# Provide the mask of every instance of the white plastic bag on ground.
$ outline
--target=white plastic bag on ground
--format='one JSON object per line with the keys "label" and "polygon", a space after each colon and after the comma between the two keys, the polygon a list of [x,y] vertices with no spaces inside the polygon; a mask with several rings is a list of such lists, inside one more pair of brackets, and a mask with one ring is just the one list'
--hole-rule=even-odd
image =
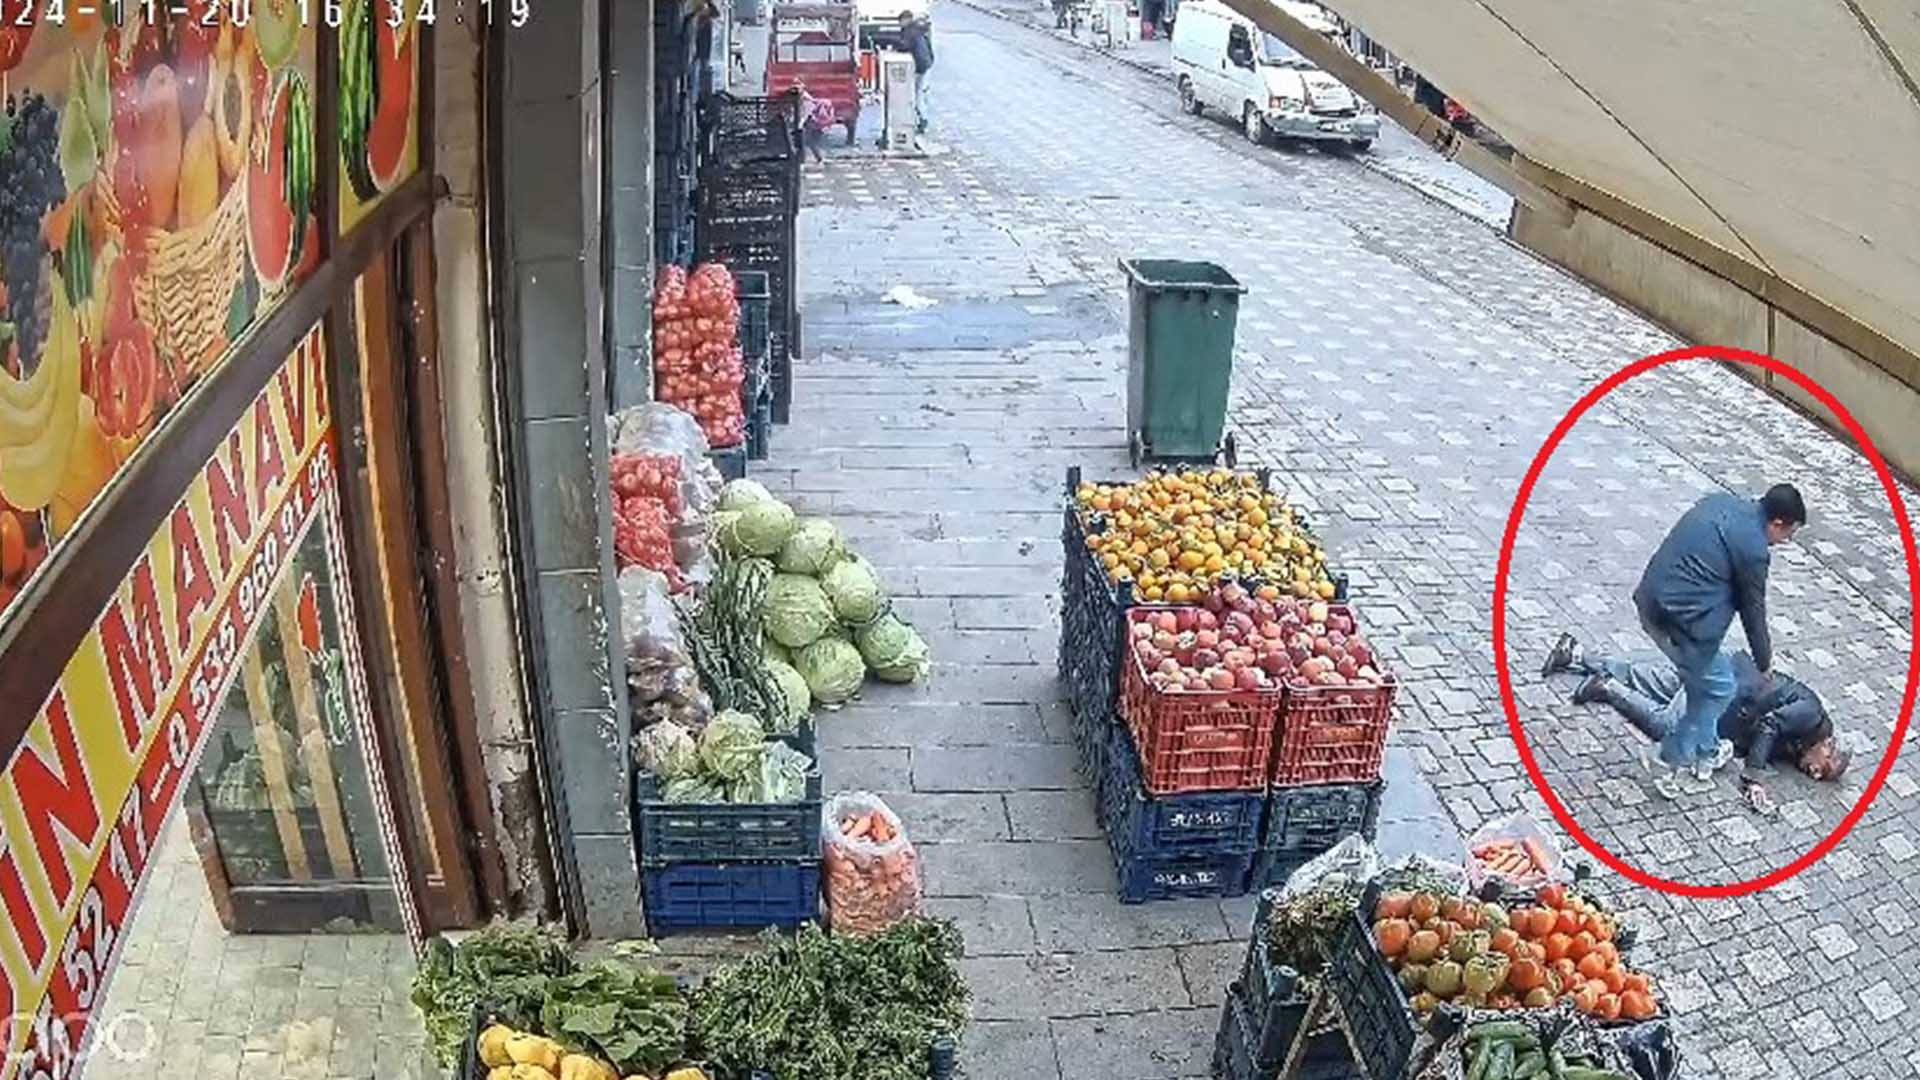
{"label": "white plastic bag on ground", "polygon": [[1379,873],[1380,863],[1373,845],[1362,835],[1355,833],[1344,838],[1332,848],[1317,856],[1290,875],[1281,890],[1281,899],[1286,899],[1324,888],[1339,888],[1356,892]]}
{"label": "white plastic bag on ground", "polygon": [[1558,846],[1530,815],[1522,811],[1485,823],[1469,839],[1467,872],[1471,887],[1477,891],[1488,878],[1499,878],[1503,883],[1520,888],[1533,888],[1551,881],[1567,880],[1567,867]]}
{"label": "white plastic bag on ground", "polygon": [[834,795],[823,808],[825,884],[831,929],[836,932],[872,932],[886,928],[916,911],[922,891],[917,855],[898,816],[877,796],[863,791]]}

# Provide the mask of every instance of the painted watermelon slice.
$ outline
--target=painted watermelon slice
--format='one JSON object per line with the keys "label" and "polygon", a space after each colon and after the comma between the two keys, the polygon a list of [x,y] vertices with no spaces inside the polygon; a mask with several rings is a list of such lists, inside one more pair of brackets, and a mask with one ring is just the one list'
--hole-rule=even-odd
{"label": "painted watermelon slice", "polygon": [[288,83],[280,82],[266,103],[265,123],[257,134],[265,136],[265,145],[250,153],[247,171],[247,247],[251,263],[264,295],[276,295],[285,289],[294,267],[296,218],[285,197],[289,102]]}
{"label": "painted watermelon slice", "polygon": [[410,171],[407,151],[411,140],[413,103],[417,79],[415,64],[417,34],[412,20],[405,20],[400,28],[393,27],[387,18],[376,19],[376,50],[378,101],[367,139],[367,159],[371,176],[380,193],[391,191]]}

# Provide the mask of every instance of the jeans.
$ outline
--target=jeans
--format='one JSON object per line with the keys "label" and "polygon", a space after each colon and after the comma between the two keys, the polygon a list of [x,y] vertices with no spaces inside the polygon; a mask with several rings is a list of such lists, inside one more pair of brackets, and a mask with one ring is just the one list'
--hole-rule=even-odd
{"label": "jeans", "polygon": [[930,105],[929,71],[916,71],[914,84],[915,90],[914,104],[917,127],[923,131],[929,125]]}
{"label": "jeans", "polygon": [[1605,674],[1613,681],[1607,700],[1620,714],[1650,739],[1660,742],[1672,731],[1685,710],[1686,695],[1679,676],[1671,666],[1663,662],[1634,661],[1609,657],[1581,657],[1571,669],[1581,675]]}
{"label": "jeans", "polygon": [[1718,719],[1735,697],[1736,683],[1730,660],[1719,650],[1719,642],[1703,643],[1684,637],[1642,612],[1643,627],[1677,671],[1685,695],[1684,708],[1673,727],[1661,740],[1660,755],[1662,762],[1674,768],[1688,767],[1711,758],[1718,742]]}

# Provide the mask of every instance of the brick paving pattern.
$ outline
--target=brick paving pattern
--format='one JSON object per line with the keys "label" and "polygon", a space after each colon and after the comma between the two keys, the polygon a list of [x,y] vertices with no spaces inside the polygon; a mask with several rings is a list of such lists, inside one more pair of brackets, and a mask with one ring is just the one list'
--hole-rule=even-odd
{"label": "brick paving pattern", "polygon": [[[1230,412],[1244,458],[1268,465],[1314,517],[1405,684],[1392,749],[1391,847],[1462,830],[1518,808],[1549,817],[1523,771],[1498,698],[1488,599],[1513,492],[1554,422],[1617,366],[1680,341],[1408,186],[1340,157],[1247,146],[1229,126],[1182,116],[1164,79],[1046,35],[948,3],[938,10],[934,156],[908,161],[848,151],[809,171],[801,270],[806,332],[792,427],[776,431],[770,481],[811,513],[832,513],[886,571],[940,661],[927,686],[877,694],[822,722],[830,784],[894,793],[927,854],[932,905],[967,925],[980,1024],[967,1046],[972,1073],[1139,1079],[1204,1075],[1216,1011],[1247,925],[1248,902],[1121,907],[1087,793],[1074,774],[1052,658],[1057,623],[1059,482],[1068,463],[1102,476],[1123,474],[1124,290],[1115,260],[1130,255],[1221,261],[1246,284]],[[1587,832],[1642,870],[1687,881],[1733,882],[1787,863],[1842,818],[1884,752],[1903,683],[1901,642],[1910,624],[1886,498],[1856,453],[1729,371],[1697,362],[1644,375],[1587,413],[1543,474],[1518,536],[1507,616],[1522,722],[1542,767]],[[1815,524],[1775,558],[1772,592],[1779,663],[1821,689],[1862,758],[1838,786],[1779,775],[1780,822],[1749,817],[1725,779],[1713,794],[1670,804],[1647,795],[1636,778],[1638,739],[1611,713],[1569,705],[1570,687],[1535,677],[1553,633],[1568,627],[1600,647],[1645,650],[1626,595],[1669,521],[1702,492],[1754,491],[1779,478],[1802,486]],[[1665,974],[1692,1077],[1909,1076],[1920,1056],[1906,1008],[1918,979],[1894,958],[1911,929],[1914,775],[1897,768],[1882,798],[1835,853],[1797,879],[1757,897],[1708,902],[1673,899],[1603,874],[1602,886],[1632,904],[1647,967]],[[922,312],[884,303],[886,290],[903,283],[941,303]]]}
{"label": "brick paving pattern", "polygon": [[383,934],[228,935],[221,926],[181,814],[166,829],[101,1012],[97,1030],[117,1032],[115,1043],[129,1058],[118,1058],[104,1046],[86,1065],[87,1080],[149,1080],[169,1069],[208,1080],[424,1080],[440,1073],[426,1064],[419,1015],[407,998],[414,962],[404,936]]}

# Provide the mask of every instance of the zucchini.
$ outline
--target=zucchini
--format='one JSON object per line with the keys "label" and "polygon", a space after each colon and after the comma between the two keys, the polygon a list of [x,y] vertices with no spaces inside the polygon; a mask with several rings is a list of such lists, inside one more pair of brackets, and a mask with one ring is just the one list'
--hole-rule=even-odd
{"label": "zucchini", "polygon": [[1507,1040],[1525,1037],[1534,1034],[1529,1024],[1518,1021],[1491,1021],[1472,1028],[1467,1034],[1468,1041]]}
{"label": "zucchini", "polygon": [[1513,1080],[1532,1080],[1547,1070],[1547,1059],[1538,1049],[1529,1051],[1522,1056],[1516,1065],[1513,1076]]}
{"label": "zucchini", "polygon": [[1551,1080],[1566,1080],[1566,1073],[1570,1063],[1563,1056],[1560,1051],[1556,1049],[1548,1054],[1548,1073]]}
{"label": "zucchini", "polygon": [[1493,1057],[1492,1050],[1487,1042],[1470,1042],[1468,1050],[1469,1067],[1465,1080],[1485,1080]]}
{"label": "zucchini", "polygon": [[1565,1080],[1629,1080],[1619,1073],[1610,1069],[1602,1069],[1583,1067],[1570,1067],[1564,1072]]}

